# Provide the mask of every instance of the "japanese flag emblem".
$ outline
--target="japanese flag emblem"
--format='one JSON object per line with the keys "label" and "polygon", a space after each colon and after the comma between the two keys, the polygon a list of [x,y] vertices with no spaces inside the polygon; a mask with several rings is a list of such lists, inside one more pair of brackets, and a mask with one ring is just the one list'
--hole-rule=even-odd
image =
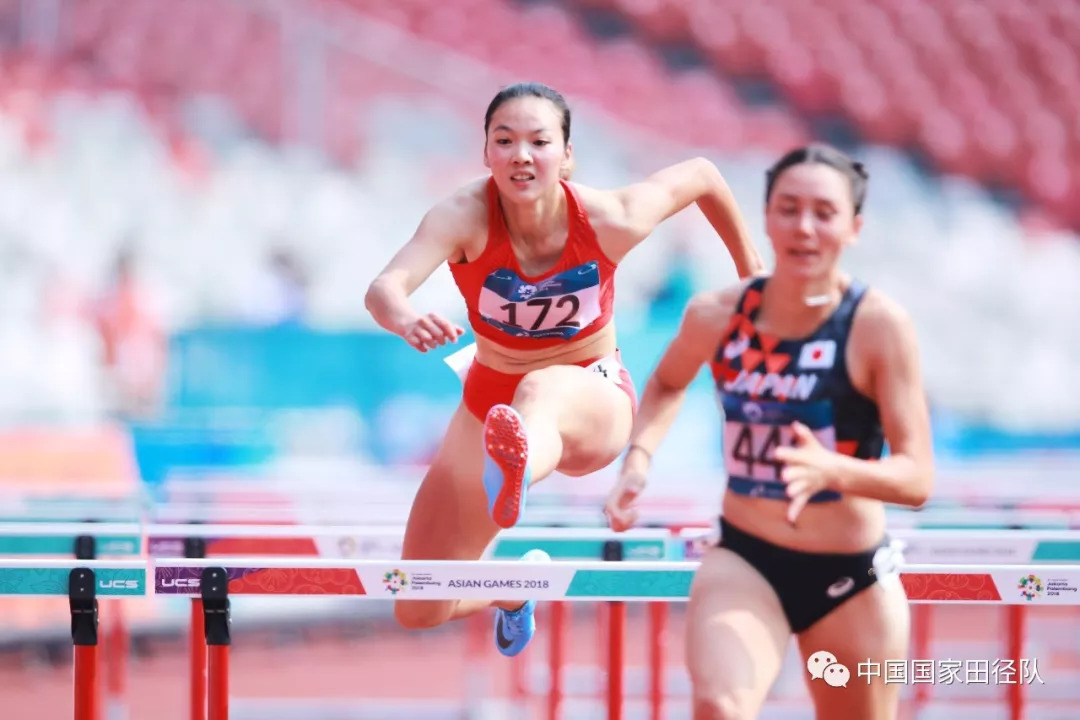
{"label": "japanese flag emblem", "polygon": [[822,340],[808,343],[803,346],[800,353],[798,365],[799,369],[827,369],[834,366],[836,351],[836,340]]}

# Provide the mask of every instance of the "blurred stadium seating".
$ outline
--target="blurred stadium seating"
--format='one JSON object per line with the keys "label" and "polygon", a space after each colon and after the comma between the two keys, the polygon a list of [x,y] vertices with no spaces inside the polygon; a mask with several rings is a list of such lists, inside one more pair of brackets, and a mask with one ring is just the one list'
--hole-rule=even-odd
{"label": "blurred stadium seating", "polygon": [[[370,330],[360,291],[410,232],[427,206],[481,169],[479,118],[496,84],[523,76],[548,81],[568,92],[578,112],[574,132],[582,182],[623,183],[676,157],[705,152],[723,168],[766,252],[761,219],[762,169],[778,153],[811,137],[822,114],[843,116],[863,141],[856,150],[872,173],[866,231],[847,266],[901,300],[917,321],[932,401],[943,417],[1021,432],[1060,433],[1080,425],[1080,400],[1061,389],[1080,364],[1080,288],[1068,282],[1080,272],[1080,241],[1060,225],[1033,231],[1030,212],[995,200],[1003,182],[1040,203],[1044,217],[1064,220],[1078,206],[1074,176],[1058,184],[1052,165],[1077,156],[1079,84],[1069,81],[1078,59],[1064,52],[1076,32],[1070,3],[1036,3],[1017,20],[1007,4],[853,3],[606,2],[523,5],[502,0],[469,0],[468,6],[329,0],[301,4],[205,0],[165,5],[149,0],[71,0],[42,4],[55,10],[50,35],[10,1],[0,11],[9,40],[0,65],[0,249],[5,259],[0,330],[12,350],[0,362],[11,417],[94,417],[108,406],[98,367],[102,341],[86,310],[107,285],[117,253],[134,247],[146,312],[170,334],[212,326],[264,326],[298,318],[317,331]],[[687,274],[682,293],[728,282],[734,277],[704,222],[688,213],[670,222],[626,262],[620,274],[620,318],[627,344],[647,329],[652,342],[670,332],[679,311],[657,311],[680,270]],[[441,269],[417,294],[418,305],[462,312],[448,273]],[[779,103],[745,102],[739,85],[750,76],[775,88]],[[664,48],[679,42],[708,61],[687,69],[665,61]],[[599,11],[633,28],[613,39],[597,34]],[[302,286],[283,272],[282,255],[304,266]],[[650,369],[656,349],[634,366],[639,376]],[[927,172],[918,157],[928,156],[937,172]]]}
{"label": "blurred stadium seating", "polygon": [[866,141],[918,149],[940,170],[1019,190],[1063,223],[1080,227],[1080,165],[1076,162],[1080,149],[1080,67],[1075,50],[1080,42],[1080,6],[1067,0],[1025,3],[880,0],[875,2],[776,0],[751,4],[728,0],[582,0],[590,10],[611,12],[629,22],[641,36],[656,44],[692,44],[707,65],[726,75],[768,78],[796,110],[813,115],[830,113],[843,116]]}

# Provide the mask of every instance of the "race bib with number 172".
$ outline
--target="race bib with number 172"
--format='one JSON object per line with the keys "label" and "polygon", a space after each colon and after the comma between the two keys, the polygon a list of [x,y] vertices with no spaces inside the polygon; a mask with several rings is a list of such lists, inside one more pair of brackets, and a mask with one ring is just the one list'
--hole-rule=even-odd
{"label": "race bib with number 172", "polygon": [[487,277],[481,290],[478,306],[479,312],[486,322],[515,337],[570,339],[601,316],[599,263],[591,262],[567,270],[534,284],[527,282],[512,270],[504,268],[494,271]]}

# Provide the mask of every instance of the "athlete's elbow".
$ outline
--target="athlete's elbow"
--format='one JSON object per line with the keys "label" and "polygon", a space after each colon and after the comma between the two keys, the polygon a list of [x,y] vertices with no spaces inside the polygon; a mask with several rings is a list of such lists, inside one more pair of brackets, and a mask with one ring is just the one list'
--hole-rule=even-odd
{"label": "athlete's elbow", "polygon": [[387,299],[392,294],[394,282],[392,278],[385,274],[379,274],[370,284],[365,294],[364,304],[366,309],[374,315],[387,305]]}
{"label": "athlete's elbow", "polygon": [[647,382],[645,390],[649,395],[653,396],[658,400],[667,400],[678,397],[686,392],[687,385],[663,376],[660,372],[654,372]]}
{"label": "athlete's elbow", "polygon": [[364,305],[367,311],[371,314],[373,318],[378,319],[378,311],[382,304],[381,302],[382,290],[380,283],[380,278],[376,278],[368,287],[364,297]]}
{"label": "athlete's elbow", "polygon": [[699,156],[692,160],[695,175],[698,179],[701,196],[712,194],[719,188],[727,187],[723,177],[718,167],[712,161],[705,157]]}
{"label": "athlete's elbow", "polygon": [[920,468],[916,474],[907,485],[906,504],[915,509],[921,509],[928,501],[932,493],[933,485],[933,475],[931,470],[924,468]]}
{"label": "athlete's elbow", "polygon": [[375,321],[385,328],[387,324],[387,316],[393,304],[392,299],[395,292],[394,281],[385,275],[381,275],[371,282],[365,294],[364,301],[365,307]]}

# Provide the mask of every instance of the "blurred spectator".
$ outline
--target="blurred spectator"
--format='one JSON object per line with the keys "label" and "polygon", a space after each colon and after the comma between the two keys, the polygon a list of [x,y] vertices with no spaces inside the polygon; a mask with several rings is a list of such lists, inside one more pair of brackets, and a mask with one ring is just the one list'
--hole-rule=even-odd
{"label": "blurred spectator", "polygon": [[253,274],[241,293],[240,310],[241,319],[250,324],[268,326],[303,323],[306,319],[307,299],[309,282],[306,271],[297,256],[286,246],[278,246],[270,252],[267,258]]}
{"label": "blurred spectator", "polygon": [[93,315],[102,343],[102,361],[107,393],[113,410],[122,416],[143,417],[155,414],[161,407],[167,358],[167,338],[153,308],[149,292],[139,281],[133,250],[128,246],[119,251],[107,287],[94,303]]}

